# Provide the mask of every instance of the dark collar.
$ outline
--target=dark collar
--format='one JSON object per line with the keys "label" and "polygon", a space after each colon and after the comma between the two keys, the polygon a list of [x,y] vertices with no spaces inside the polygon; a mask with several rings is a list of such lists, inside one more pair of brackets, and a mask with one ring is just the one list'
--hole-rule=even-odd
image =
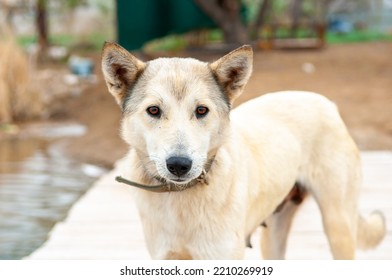
{"label": "dark collar", "polygon": [[185,190],[194,186],[198,184],[208,184],[206,177],[207,173],[210,169],[214,161],[215,157],[214,155],[212,158],[208,160],[200,176],[192,180],[186,184],[176,184],[171,182],[167,182],[165,178],[159,177],[155,177],[153,178],[163,183],[158,185],[146,185],[142,184],[132,181],[126,179],[120,176],[118,176],[114,179],[118,182],[122,183],[141,189],[153,192],[161,193],[164,192],[176,192]]}

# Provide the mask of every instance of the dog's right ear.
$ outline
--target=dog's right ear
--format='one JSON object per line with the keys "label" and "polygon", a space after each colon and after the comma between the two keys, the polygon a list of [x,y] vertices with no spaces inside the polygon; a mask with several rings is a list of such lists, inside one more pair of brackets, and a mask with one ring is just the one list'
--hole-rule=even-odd
{"label": "dog's right ear", "polygon": [[122,106],[124,100],[129,93],[129,89],[134,85],[137,79],[145,68],[145,64],[119,45],[111,42],[105,42],[104,46],[103,46],[101,62],[103,74],[109,91],[114,97],[119,105]]}

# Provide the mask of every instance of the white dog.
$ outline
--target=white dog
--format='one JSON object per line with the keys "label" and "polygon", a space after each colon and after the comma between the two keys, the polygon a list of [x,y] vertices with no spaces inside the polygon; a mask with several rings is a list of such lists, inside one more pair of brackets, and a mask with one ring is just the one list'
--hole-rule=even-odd
{"label": "white dog", "polygon": [[303,92],[283,92],[268,94],[245,103],[231,111],[232,103],[241,93],[251,75],[253,54],[250,46],[243,46],[210,64],[189,58],[161,58],[144,63],[115,43],[105,43],[102,57],[102,68],[108,88],[123,110],[122,137],[130,146],[124,178],[135,182],[127,182],[136,186],[135,194],[149,252],[154,259],[239,259],[243,257],[248,238],[259,225],[264,224],[261,244],[263,257],[267,259],[284,259],[287,237],[292,219],[300,203],[307,193],[315,198],[321,211],[324,228],[334,259],[353,259],[357,247],[368,248],[376,246],[385,235],[385,226],[382,214],[376,211],[366,219],[360,217],[357,210],[358,190],[361,185],[361,167],[358,149],[349,134],[334,104],[318,94]]}

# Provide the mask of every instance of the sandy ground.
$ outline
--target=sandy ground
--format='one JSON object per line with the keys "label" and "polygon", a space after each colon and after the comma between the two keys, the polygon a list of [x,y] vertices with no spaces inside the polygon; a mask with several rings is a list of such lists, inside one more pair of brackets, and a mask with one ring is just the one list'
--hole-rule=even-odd
{"label": "sandy ground", "polygon": [[[282,90],[305,90],[318,92],[328,97],[338,105],[342,116],[356,142],[362,150],[392,150],[392,42],[368,43],[329,46],[322,50],[270,51],[256,51],[254,61],[254,73],[242,96],[237,100],[236,105],[254,97],[268,92]],[[119,122],[122,114],[107,90],[98,66],[96,69],[99,81],[96,85],[90,87],[78,98],[71,98],[64,103],[65,113],[62,118],[79,122],[87,126],[89,132],[84,136],[68,142],[66,148],[69,153],[80,160],[109,167],[126,153],[127,147],[119,137]],[[218,58],[219,54],[193,53],[192,56],[208,61]],[[95,54],[95,58],[99,67],[99,54]]]}

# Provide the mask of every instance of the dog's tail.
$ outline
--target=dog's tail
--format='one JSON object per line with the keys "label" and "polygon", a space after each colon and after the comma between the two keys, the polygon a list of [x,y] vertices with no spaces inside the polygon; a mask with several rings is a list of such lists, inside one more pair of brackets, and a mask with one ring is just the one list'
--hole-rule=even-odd
{"label": "dog's tail", "polygon": [[360,216],[358,222],[357,241],[357,245],[359,249],[365,250],[373,248],[377,246],[383,239],[385,235],[386,231],[385,218],[383,214],[379,211],[375,211],[365,218]]}

